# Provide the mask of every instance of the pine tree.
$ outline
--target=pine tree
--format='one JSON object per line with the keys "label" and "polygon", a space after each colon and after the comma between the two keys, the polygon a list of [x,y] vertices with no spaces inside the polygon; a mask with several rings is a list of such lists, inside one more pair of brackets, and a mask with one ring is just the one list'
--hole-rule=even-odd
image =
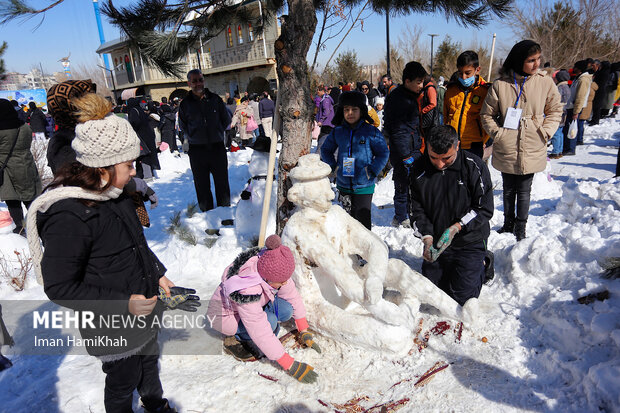
{"label": "pine tree", "polygon": [[335,61],[335,68],[337,75],[339,79],[346,83],[358,80],[361,76],[362,66],[358,60],[356,52],[352,51],[347,51],[339,54]]}
{"label": "pine tree", "polygon": [[434,73],[435,79],[442,75],[447,82],[456,70],[456,61],[458,56],[462,51],[462,47],[460,43],[456,42],[452,42],[450,36],[446,36],[440,45],[439,45],[434,66]]}

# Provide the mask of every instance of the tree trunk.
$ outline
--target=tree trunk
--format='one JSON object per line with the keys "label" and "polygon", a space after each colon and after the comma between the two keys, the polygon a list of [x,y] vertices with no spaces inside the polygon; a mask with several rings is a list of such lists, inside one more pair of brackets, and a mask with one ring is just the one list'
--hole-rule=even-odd
{"label": "tree trunk", "polygon": [[306,58],[314,33],[317,23],[315,8],[311,0],[288,0],[289,15],[283,15],[281,19],[281,34],[275,43],[275,51],[281,103],[279,107],[282,126],[282,151],[279,158],[279,167],[277,211],[277,233],[280,234],[292,212],[294,205],[287,200],[286,195],[291,185],[288,174],[292,168],[296,166],[299,157],[309,153],[311,142],[311,131],[313,111],[313,104],[309,84],[308,68]]}

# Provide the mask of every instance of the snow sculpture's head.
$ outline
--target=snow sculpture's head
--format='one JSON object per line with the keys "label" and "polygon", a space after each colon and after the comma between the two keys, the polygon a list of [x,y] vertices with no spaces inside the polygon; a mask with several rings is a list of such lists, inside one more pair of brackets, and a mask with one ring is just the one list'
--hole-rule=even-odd
{"label": "snow sculpture's head", "polygon": [[269,162],[269,153],[262,152],[258,151],[254,151],[251,157],[249,167],[249,171],[252,177],[257,176],[263,175],[267,175],[268,166]]}
{"label": "snow sculpture's head", "polygon": [[288,191],[287,198],[296,205],[302,208],[311,208],[323,212],[328,211],[331,206],[334,195],[328,176],[331,172],[331,168],[325,163],[321,161],[319,154],[309,154],[299,158],[297,166],[291,170],[289,175],[293,185]]}

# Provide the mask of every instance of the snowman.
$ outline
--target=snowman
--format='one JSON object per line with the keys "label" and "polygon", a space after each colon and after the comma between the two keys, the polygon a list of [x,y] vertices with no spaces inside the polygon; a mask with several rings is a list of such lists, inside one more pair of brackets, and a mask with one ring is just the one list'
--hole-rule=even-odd
{"label": "snowman", "polygon": [[[249,165],[250,178],[247,185],[241,194],[241,198],[238,203],[235,214],[236,232],[238,237],[246,241],[258,240],[262,215],[263,202],[265,194],[266,181],[269,161],[269,154],[271,142],[269,137],[260,135],[252,146],[253,151]],[[275,233],[276,224],[275,221],[275,215],[277,195],[277,185],[273,185],[267,225],[267,233]]]}

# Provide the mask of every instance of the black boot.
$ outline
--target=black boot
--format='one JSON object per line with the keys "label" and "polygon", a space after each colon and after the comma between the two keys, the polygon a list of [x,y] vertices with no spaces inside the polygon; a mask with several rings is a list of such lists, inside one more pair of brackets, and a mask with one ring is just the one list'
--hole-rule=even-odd
{"label": "black boot", "polygon": [[487,250],[485,255],[484,262],[485,272],[485,276],[484,285],[490,286],[493,284],[495,276],[494,269],[494,256],[493,252]]}
{"label": "black boot", "polygon": [[526,238],[526,225],[527,221],[516,221],[514,229],[514,233],[516,237],[517,241],[521,241],[522,239]]}
{"label": "black boot", "polygon": [[163,404],[159,407],[153,410],[153,409],[149,410],[145,408],[145,412],[148,413],[178,413],[177,409],[170,406],[168,401],[167,399],[163,399]]}
{"label": "black boot", "polygon": [[514,231],[515,226],[515,222],[514,218],[509,218],[505,217],[503,226],[497,232],[501,234],[502,233],[513,233]]}
{"label": "black boot", "polygon": [[[249,352],[254,356],[256,360],[259,360],[265,357],[265,355],[252,340],[240,340],[240,342],[244,349],[245,349]],[[277,337],[277,332],[276,335]]]}

